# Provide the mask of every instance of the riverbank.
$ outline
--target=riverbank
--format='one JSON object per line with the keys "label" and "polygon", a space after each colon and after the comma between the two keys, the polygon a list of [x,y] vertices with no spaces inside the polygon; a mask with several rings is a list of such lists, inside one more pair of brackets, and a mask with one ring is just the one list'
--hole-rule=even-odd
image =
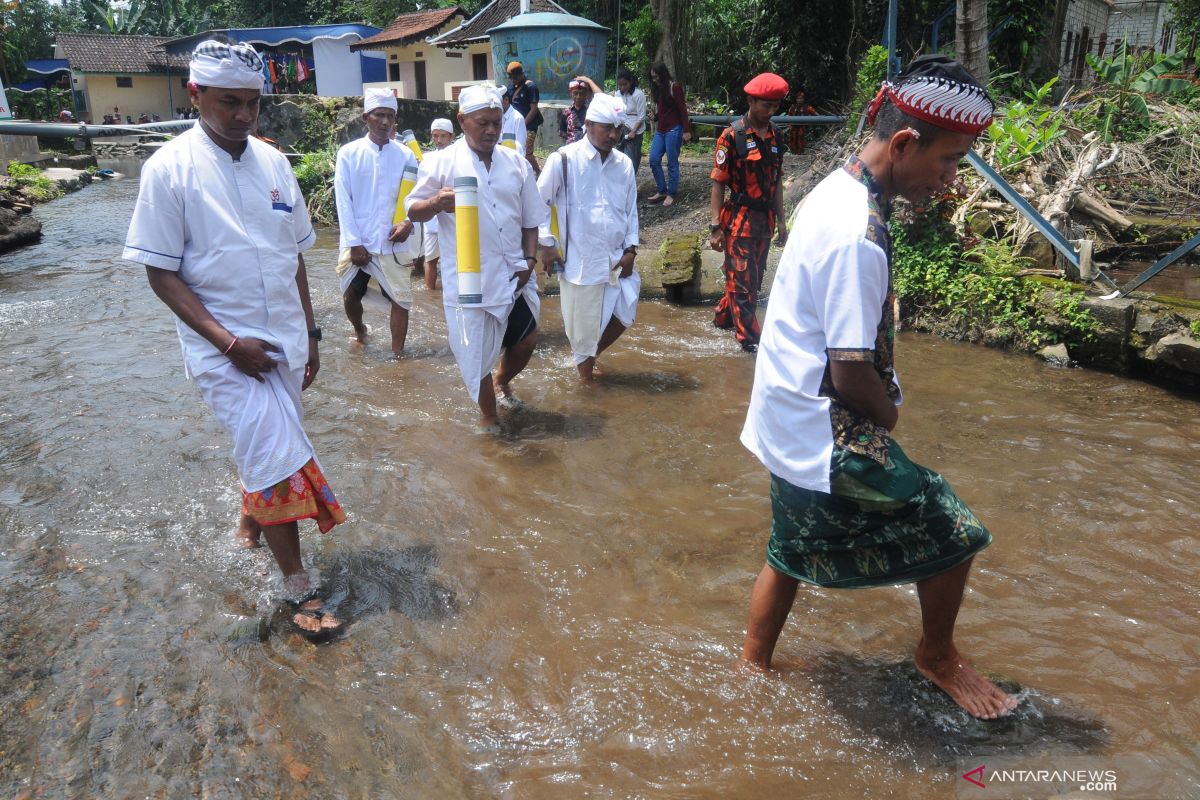
{"label": "riverbank", "polygon": [[[37,241],[42,234],[42,223],[31,213],[35,205],[52,201],[68,193],[80,190],[93,181],[96,162],[94,156],[84,155],[58,158],[52,156],[42,161],[39,165],[54,165],[42,168],[17,162],[10,163],[6,175],[0,175],[0,254]],[[72,166],[59,166],[59,161]]]}

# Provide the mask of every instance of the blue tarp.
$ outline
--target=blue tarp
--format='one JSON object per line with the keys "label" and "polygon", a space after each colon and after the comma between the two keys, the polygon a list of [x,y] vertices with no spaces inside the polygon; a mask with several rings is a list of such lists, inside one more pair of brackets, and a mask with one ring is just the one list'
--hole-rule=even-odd
{"label": "blue tarp", "polygon": [[358,24],[337,24],[331,25],[296,26],[240,29],[220,29],[173,40],[165,44],[165,49],[172,54],[189,54],[196,44],[216,33],[224,34],[234,41],[271,46],[276,46],[289,42],[308,44],[319,38],[339,38],[353,34],[366,38],[380,32],[380,28]]}

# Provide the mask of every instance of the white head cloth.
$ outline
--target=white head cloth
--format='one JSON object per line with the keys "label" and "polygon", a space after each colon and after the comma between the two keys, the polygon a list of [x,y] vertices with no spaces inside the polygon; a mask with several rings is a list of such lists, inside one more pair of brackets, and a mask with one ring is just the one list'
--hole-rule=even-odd
{"label": "white head cloth", "polygon": [[395,111],[398,109],[398,104],[395,96],[391,90],[386,88],[366,88],[364,91],[364,108],[363,113],[366,114],[377,108],[385,108]]}
{"label": "white head cloth", "polygon": [[624,121],[624,104],[610,95],[604,94],[598,94],[593,97],[588,107],[585,117],[587,121],[597,122],[602,124],[619,125]]}
{"label": "white head cloth", "polygon": [[460,93],[458,99],[459,111],[465,115],[479,110],[502,107],[500,93],[494,86],[480,84],[466,87]]}
{"label": "white head cloth", "polygon": [[189,82],[202,86],[232,89],[262,89],[264,82],[263,61],[252,46],[244,43],[227,44],[213,40],[206,40],[197,45],[191,56]]}
{"label": "white head cloth", "polygon": [[450,120],[445,118],[437,118],[432,121],[431,126],[431,132],[440,131],[452,134],[454,131],[453,126]]}

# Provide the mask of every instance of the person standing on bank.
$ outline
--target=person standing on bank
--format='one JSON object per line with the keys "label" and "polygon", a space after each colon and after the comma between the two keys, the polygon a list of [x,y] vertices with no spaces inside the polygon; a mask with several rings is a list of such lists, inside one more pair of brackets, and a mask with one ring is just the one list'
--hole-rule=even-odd
{"label": "person standing on bank", "polygon": [[[673,81],[666,65],[660,62],[653,66],[651,72],[651,93],[655,103],[656,128],[650,150],[650,168],[656,183],[656,193],[647,200],[652,203],[661,203],[665,206],[672,205],[678,192],[679,180],[679,155],[683,143],[691,140],[690,121],[682,87],[678,82]],[[662,169],[662,159],[665,152],[668,163],[668,172],[665,181]]]}
{"label": "person standing on bank", "polygon": [[623,68],[618,71],[617,82],[617,89],[612,96],[621,103],[625,110],[623,123],[625,129],[617,148],[630,159],[633,165],[635,178],[641,163],[647,105],[645,94],[637,85],[636,75],[629,69]]}
{"label": "person standing on bank", "polygon": [[595,85],[592,81],[581,76],[577,76],[568,83],[568,90],[572,101],[571,105],[564,108],[559,117],[559,135],[565,145],[580,141],[584,136],[584,126],[588,107]]}
{"label": "person standing on bank", "polygon": [[543,200],[558,215],[557,226],[561,240],[554,237],[548,220],[541,225],[540,238],[547,273],[565,253],[565,270],[560,276],[561,307],[565,329],[581,379],[591,381],[596,374],[596,358],[634,322],[641,281],[634,268],[638,245],[637,189],[631,161],[615,148],[621,136],[624,108],[611,96],[597,93],[588,107],[583,140],[565,146],[549,156],[537,184]]}
{"label": "person standing on bank", "polygon": [[[482,431],[498,433],[497,394],[501,405],[514,408],[521,404],[512,394],[510,383],[528,363],[534,347],[540,302],[533,268],[536,262],[538,230],[546,211],[529,165],[519,153],[498,145],[502,116],[500,90],[475,84],[460,93],[458,120],[464,135],[454,145],[421,163],[417,185],[405,201],[412,221],[425,222],[437,215],[442,250],[441,275],[449,341],[467,389],[480,410]],[[459,295],[459,250],[455,184],[461,178],[474,178],[478,188],[478,273],[482,289],[480,299],[463,303]],[[492,370],[503,349],[503,357],[493,380]]]}
{"label": "person standing on bank", "polygon": [[396,246],[407,241],[415,226],[408,220],[393,225],[398,195],[405,168],[418,166],[411,149],[392,138],[396,126],[397,100],[390,89],[370,88],[365,90],[363,119],[367,127],[367,135],[341,146],[336,157],[334,184],[340,234],[340,255],[337,267],[345,312],[354,329],[356,342],[365,343],[368,328],[363,321],[363,298],[373,277],[390,305],[391,351],[398,356],[402,354],[406,339],[412,298],[408,272],[398,261],[397,251],[408,260],[408,249]]}
{"label": "person standing on bank", "polygon": [[782,178],[783,157],[787,150],[780,132],[770,121],[788,91],[786,80],[772,73],[761,73],[744,86],[749,102],[748,112],[721,133],[716,143],[710,202],[711,217],[709,247],[724,254],[725,291],[716,308],[713,325],[722,329],[734,329],[737,340],[745,352],[756,353],[760,336],[760,327],[756,316],[757,298],[763,282],[772,234],[780,247],[787,243],[788,231],[783,211]]}
{"label": "person standing on bank", "polygon": [[192,53],[188,88],[192,102],[199,108],[199,123],[165,144],[143,165],[139,192],[122,257],[145,266],[152,291],[175,313],[186,373],[218,420],[232,435],[242,497],[238,542],[256,548],[264,537],[281,572],[296,613],[293,622],[309,635],[321,636],[342,626],[312,586],[302,564],[297,520],[313,518],[323,534],[347,519],[325,478],[302,424],[301,392],[311,385],[319,370],[320,329],[315,326],[302,252],[317,241],[303,197],[286,157],[252,137],[258,119],[263,63],[251,45],[202,41]]}
{"label": "person standing on bank", "polygon": [[771,472],[772,529],[765,564],[754,586],[742,659],[751,665],[767,669],[801,581],[824,587],[854,588],[916,583],[923,632],[914,652],[916,668],[972,716],[990,719],[1008,714],[1018,702],[972,668],[957,649],[952,634],[974,556],[991,543],[991,535],[939,474],[911,462],[893,437],[902,396],[893,366],[894,312],[888,221],[892,199],[901,196],[920,205],[955,179],[958,165],[993,118],[994,106],[986,92],[960,64],[940,55],[916,58],[894,83],[885,83],[867,111],[874,135],[861,151],[809,193],[795,220],[795,232],[782,256],[766,317],[742,442]]}
{"label": "person standing on bank", "polygon": [[544,119],[539,109],[539,90],[535,83],[525,77],[521,61],[512,61],[507,66],[507,74],[511,82],[509,95],[512,106],[524,116],[527,132],[524,148],[525,157],[536,175],[540,169],[534,150],[534,143],[537,132]]}

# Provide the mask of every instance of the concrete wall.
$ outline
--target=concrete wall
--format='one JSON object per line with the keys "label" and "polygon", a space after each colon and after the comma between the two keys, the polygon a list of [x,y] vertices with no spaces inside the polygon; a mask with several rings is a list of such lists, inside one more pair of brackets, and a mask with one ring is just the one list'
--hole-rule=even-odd
{"label": "concrete wall", "polygon": [[[389,66],[389,80],[393,64],[399,69],[399,81],[403,83],[407,99],[418,99],[415,65],[419,61],[425,64],[426,78],[426,99],[434,101],[449,101],[454,98],[448,93],[447,84],[457,84],[474,81],[473,57],[478,54],[484,55],[486,60],[487,78],[494,82],[496,74],[491,61],[491,50],[487,42],[474,44],[465,49],[437,47],[426,42],[419,42],[408,46],[382,48]],[[448,24],[443,30],[453,27]]]}
{"label": "concrete wall", "polygon": [[169,77],[162,75],[136,74],[126,76],[133,82],[130,88],[117,87],[115,75],[87,74],[75,73],[75,88],[82,91],[87,100],[88,108],[79,112],[95,123],[101,123],[105,114],[117,107],[122,117],[129,115],[136,121],[143,112],[149,115],[158,114],[163,120],[174,119],[174,107],[190,107],[190,102],[186,87],[186,78],[180,74]]}
{"label": "concrete wall", "polygon": [[1175,51],[1177,37],[1169,34],[1165,49],[1163,39],[1164,27],[1169,23],[1170,11],[1167,0],[1123,0],[1117,0],[1109,19],[1108,37],[1110,42],[1116,43],[1126,39],[1130,50],[1141,49],[1152,49],[1157,52],[1171,53]]}
{"label": "concrete wall", "polygon": [[12,161],[27,162],[36,161],[39,155],[39,151],[36,137],[29,136],[0,135],[0,173],[6,172],[8,164]]}

